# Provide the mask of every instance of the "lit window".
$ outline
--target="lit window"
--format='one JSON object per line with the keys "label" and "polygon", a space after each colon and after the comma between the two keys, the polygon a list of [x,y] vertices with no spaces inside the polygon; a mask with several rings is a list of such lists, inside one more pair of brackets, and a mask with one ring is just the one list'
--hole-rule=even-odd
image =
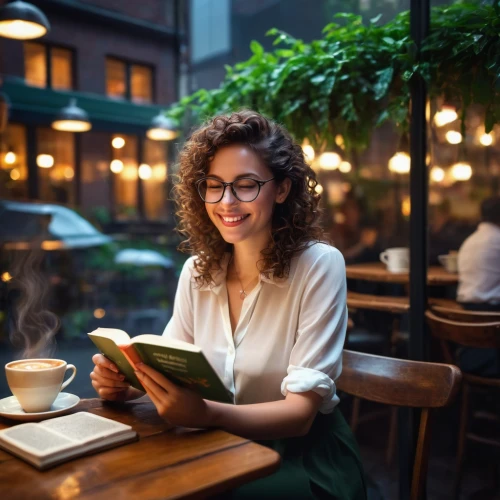
{"label": "lit window", "polygon": [[0,198],[11,199],[26,199],[28,194],[27,185],[27,179],[28,175],[27,166],[26,131],[24,125],[10,123],[7,128],[0,144]]}
{"label": "lit window", "polygon": [[[68,49],[30,42],[24,42],[24,49],[25,81],[28,85],[45,88],[52,88],[58,90],[70,90],[74,88],[73,75],[73,52]],[[50,59],[50,65],[47,64]]]}
{"label": "lit window", "polygon": [[58,90],[68,90],[73,89],[72,60],[72,54],[71,50],[61,48],[51,47],[51,88]]}
{"label": "lit window", "polygon": [[152,69],[149,67],[135,64],[131,66],[131,101],[139,103],[150,103],[153,101],[152,97]]}
{"label": "lit window", "polygon": [[47,86],[47,69],[46,48],[44,45],[30,42],[24,42],[25,83],[29,85],[43,88]]}
{"label": "lit window", "polygon": [[139,104],[148,103],[153,103],[153,69],[149,66],[132,63],[109,57],[106,60],[106,93],[108,97],[122,100],[126,99]]}
{"label": "lit window", "polygon": [[37,128],[36,134],[37,152],[37,158],[42,155],[46,155],[43,157],[45,168],[38,162],[39,195],[42,200],[49,202],[53,202],[65,204],[73,204],[75,201],[75,184],[74,180],[75,172],[75,155],[74,134],[54,130],[50,128]]}
{"label": "lit window", "polygon": [[124,62],[111,58],[107,58],[106,63],[106,92],[108,97],[116,99],[125,99],[127,94],[126,64]]}

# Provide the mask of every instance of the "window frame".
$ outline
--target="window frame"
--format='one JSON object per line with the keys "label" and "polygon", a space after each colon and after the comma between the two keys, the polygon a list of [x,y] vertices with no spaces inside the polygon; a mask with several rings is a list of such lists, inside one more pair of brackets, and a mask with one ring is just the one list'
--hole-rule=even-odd
{"label": "window frame", "polygon": [[[157,100],[156,77],[156,66],[153,64],[131,59],[125,58],[111,54],[107,54],[105,57],[105,64],[109,60],[113,60],[121,63],[125,65],[125,96],[123,100],[140,105],[147,105],[156,104]],[[131,86],[132,66],[142,66],[148,68],[151,72],[151,103],[137,103],[132,99]],[[106,90],[105,94],[107,98],[114,99],[107,94],[107,63],[106,65],[105,77],[106,79],[105,84]]]}
{"label": "window frame", "polygon": [[[48,42],[43,42],[27,40],[25,43],[29,43],[33,45],[38,45],[43,47],[45,51],[46,77],[45,87],[39,87],[59,92],[72,91],[78,91],[77,78],[77,67],[76,62],[77,52],[75,48],[71,46],[63,44]],[[61,49],[69,51],[71,55],[71,60],[70,64],[72,85],[70,89],[56,89],[52,87],[52,49]],[[26,78],[26,63],[24,60],[24,78]]]}

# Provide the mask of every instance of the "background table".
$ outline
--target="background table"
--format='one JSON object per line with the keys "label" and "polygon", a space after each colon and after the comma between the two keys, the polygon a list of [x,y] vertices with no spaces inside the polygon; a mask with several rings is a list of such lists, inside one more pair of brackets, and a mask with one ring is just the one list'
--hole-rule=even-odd
{"label": "background table", "polygon": [[[364,263],[360,264],[346,265],[346,274],[347,278],[378,282],[408,284],[410,279],[409,272],[399,273],[392,273],[387,270],[385,265],[381,263]],[[443,267],[437,266],[430,266],[428,269],[427,280],[429,285],[454,285],[458,283],[458,274],[446,271]]]}
{"label": "background table", "polygon": [[[248,440],[218,430],[196,431],[175,428],[170,430],[150,402],[141,400],[124,404],[109,404],[97,399],[82,400],[74,411],[88,411],[132,426],[140,436],[139,441],[92,455],[73,460],[42,472],[0,449],[0,498],[11,500],[24,500],[29,498],[58,500],[81,499],[104,500],[198,498],[215,495],[272,473],[278,469],[281,457],[274,451]],[[15,423],[10,421],[0,418],[0,430]]]}

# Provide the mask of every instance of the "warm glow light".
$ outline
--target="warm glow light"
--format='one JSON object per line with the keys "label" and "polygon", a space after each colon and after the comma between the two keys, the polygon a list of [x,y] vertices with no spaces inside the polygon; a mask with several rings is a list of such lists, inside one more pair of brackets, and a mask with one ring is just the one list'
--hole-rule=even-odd
{"label": "warm glow light", "polygon": [[302,146],[302,149],[305,156],[306,161],[309,163],[310,163],[314,160],[315,156],[315,152],[313,147],[311,145],[307,144],[306,144]]}
{"label": "warm glow light", "polygon": [[162,128],[152,128],[147,130],[146,134],[148,138],[152,140],[163,141],[173,140],[178,136],[178,132],[173,130],[169,130]]}
{"label": "warm glow light", "polygon": [[11,151],[10,150],[7,154],[6,152],[5,158],[4,160],[6,164],[11,165],[15,163],[17,159],[17,157],[15,153]]}
{"label": "warm glow light", "polygon": [[64,170],[64,178],[68,179],[69,180],[73,179],[74,175],[74,171],[72,167],[66,167]]}
{"label": "warm glow light", "polygon": [[325,152],[319,157],[319,161],[320,167],[326,170],[334,170],[338,168],[341,162],[341,157],[337,153],[331,152]]}
{"label": "warm glow light", "polygon": [[32,22],[20,20],[8,20],[0,22],[0,36],[21,40],[27,40],[41,37],[46,34],[47,30],[45,27],[39,24]]}
{"label": "warm glow light", "polygon": [[53,167],[54,163],[54,157],[48,154],[39,154],[36,159],[36,161],[37,165],[41,168],[49,168]]}
{"label": "warm glow light", "polygon": [[94,310],[94,314],[93,312],[95,318],[100,319],[104,317],[106,313],[105,310],[101,308],[98,308]]}
{"label": "warm glow light", "polygon": [[403,152],[397,152],[394,156],[389,159],[388,166],[390,171],[400,174],[404,174],[410,172],[411,161],[410,157],[407,153]]}
{"label": "warm glow light", "polygon": [[20,179],[21,175],[19,169],[15,168],[10,173],[10,178],[15,181]]}
{"label": "warm glow light", "polygon": [[57,120],[52,123],[52,128],[56,130],[70,132],[84,132],[89,131],[92,127],[91,123],[86,121],[74,120]]}
{"label": "warm glow light", "polygon": [[342,148],[343,149],[345,145],[344,140],[342,135],[338,134],[335,137],[335,141],[336,145]]}
{"label": "warm glow light", "polygon": [[461,133],[456,131],[451,130],[447,132],[446,132],[445,136],[447,141],[451,144],[458,144],[462,142],[462,135]]}
{"label": "warm glow light", "polygon": [[342,191],[345,193],[347,193],[351,191],[352,187],[350,183],[346,182],[345,182],[343,183],[342,184]]}
{"label": "warm glow light", "polygon": [[458,118],[458,115],[453,107],[443,107],[441,111],[436,112],[434,118],[434,122],[436,126],[441,127],[454,121]]}
{"label": "warm glow light", "polygon": [[7,282],[13,279],[9,272],[5,272],[1,274],[0,278],[3,282]]}
{"label": "warm glow light", "polygon": [[480,136],[479,140],[482,146],[491,146],[493,143],[493,136],[491,133],[487,134],[485,133]]}
{"label": "warm glow light", "polygon": [[459,181],[466,181],[470,179],[472,175],[472,168],[469,163],[462,162],[458,162],[452,166],[451,170],[451,174],[454,180]]}
{"label": "warm glow light", "polygon": [[339,166],[339,170],[343,173],[347,173],[351,171],[352,169],[352,168],[351,164],[347,161],[342,161]]}
{"label": "warm glow light", "polygon": [[158,164],[158,165],[153,166],[153,174],[152,176],[155,180],[160,181],[164,181],[167,177],[167,170],[166,165],[162,164]]}
{"label": "warm glow light", "polygon": [[118,174],[123,171],[124,167],[124,165],[122,161],[117,159],[113,160],[112,160],[110,164],[110,169],[113,173]]}
{"label": "warm glow light", "polygon": [[139,166],[138,171],[139,178],[143,180],[147,180],[151,178],[152,176],[152,169],[150,165],[144,163]]}
{"label": "warm glow light", "polygon": [[401,211],[403,216],[408,217],[410,216],[411,212],[411,204],[410,199],[411,198],[407,197],[403,199],[401,206]]}
{"label": "warm glow light", "polygon": [[118,136],[112,139],[112,147],[116,149],[120,149],[124,147],[125,143],[125,139],[122,137]]}
{"label": "warm glow light", "polygon": [[322,194],[324,190],[322,185],[321,184],[317,184],[315,188],[315,192],[318,194]]}
{"label": "warm glow light", "polygon": [[431,168],[430,173],[430,177],[433,182],[441,182],[444,180],[445,176],[445,172],[442,168],[438,166],[435,166]]}

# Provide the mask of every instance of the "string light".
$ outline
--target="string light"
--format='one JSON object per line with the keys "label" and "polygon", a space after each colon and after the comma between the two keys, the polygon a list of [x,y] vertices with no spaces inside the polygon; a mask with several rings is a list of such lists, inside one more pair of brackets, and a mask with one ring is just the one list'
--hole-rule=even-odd
{"label": "string light", "polygon": [[388,166],[389,170],[395,173],[401,174],[410,173],[411,161],[410,156],[404,152],[397,152],[394,156],[389,159]]}
{"label": "string light", "polygon": [[115,149],[120,149],[124,147],[125,145],[125,140],[123,137],[117,136],[112,139],[112,147]]}
{"label": "string light", "polygon": [[326,152],[320,155],[319,161],[320,167],[326,170],[334,170],[339,167],[342,160],[338,154],[334,152]]}
{"label": "string light", "polygon": [[443,106],[443,108],[435,114],[434,118],[434,122],[436,126],[441,127],[448,124],[453,122],[458,118],[458,114],[453,107]]}
{"label": "string light", "polygon": [[339,166],[339,170],[343,173],[349,173],[352,169],[352,165],[347,161],[342,161]]}
{"label": "string light", "polygon": [[36,161],[37,165],[41,168],[49,168],[53,167],[54,163],[54,158],[52,155],[46,154],[39,154],[36,159]]}
{"label": "string light", "polygon": [[470,179],[472,175],[472,169],[471,165],[465,162],[458,162],[452,166],[451,170],[451,174],[454,180],[459,181],[466,181]]}
{"label": "string light", "polygon": [[147,180],[151,178],[152,176],[152,170],[151,166],[145,163],[144,163],[139,166],[138,171],[139,178],[143,180]]}
{"label": "string light", "polygon": [[116,160],[112,160],[110,164],[110,169],[113,173],[118,174],[122,172],[124,168],[124,165],[122,161],[121,160],[115,159]]}
{"label": "string light", "polygon": [[462,135],[461,133],[456,131],[451,130],[447,132],[446,132],[445,136],[447,141],[451,144],[454,144],[452,145],[458,144],[462,142]]}
{"label": "string light", "polygon": [[443,181],[445,177],[445,170],[438,166],[433,166],[430,172],[430,177],[433,182],[437,182],[438,183]]}

